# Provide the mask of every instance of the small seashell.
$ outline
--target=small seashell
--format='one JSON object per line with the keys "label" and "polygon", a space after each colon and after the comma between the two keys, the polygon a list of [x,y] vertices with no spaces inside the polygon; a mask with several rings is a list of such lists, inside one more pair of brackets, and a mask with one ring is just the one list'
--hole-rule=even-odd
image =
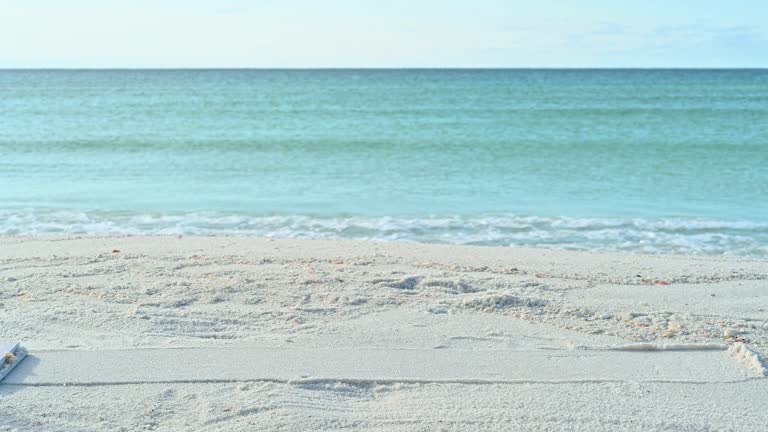
{"label": "small seashell", "polygon": [[651,326],[652,322],[651,322],[650,318],[643,316],[642,317],[638,317],[630,321],[635,327],[647,327]]}
{"label": "small seashell", "polygon": [[675,323],[669,323],[666,330],[662,333],[662,336],[666,338],[670,338],[675,336],[682,328],[681,324]]}

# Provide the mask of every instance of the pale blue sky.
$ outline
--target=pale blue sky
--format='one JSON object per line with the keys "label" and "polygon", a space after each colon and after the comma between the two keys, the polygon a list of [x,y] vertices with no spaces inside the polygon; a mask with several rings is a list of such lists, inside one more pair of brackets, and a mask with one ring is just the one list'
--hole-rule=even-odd
{"label": "pale blue sky", "polygon": [[465,0],[87,0],[0,0],[0,67],[768,67],[768,5],[767,0],[580,0]]}

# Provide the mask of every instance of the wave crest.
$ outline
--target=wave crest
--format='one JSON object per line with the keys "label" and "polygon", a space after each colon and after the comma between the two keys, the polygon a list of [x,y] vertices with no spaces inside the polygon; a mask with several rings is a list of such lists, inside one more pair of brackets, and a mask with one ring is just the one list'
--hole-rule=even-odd
{"label": "wave crest", "polygon": [[0,235],[36,235],[49,234],[72,235],[95,234],[119,234],[230,235],[301,238],[354,239],[503,246],[540,246],[566,249],[706,255],[728,255],[750,257],[768,257],[768,225],[742,221],[726,221],[673,218],[653,220],[643,219],[549,217],[506,214],[463,216],[393,217],[281,215],[253,215],[198,212],[171,214],[120,214],[93,212],[16,210],[0,212]]}

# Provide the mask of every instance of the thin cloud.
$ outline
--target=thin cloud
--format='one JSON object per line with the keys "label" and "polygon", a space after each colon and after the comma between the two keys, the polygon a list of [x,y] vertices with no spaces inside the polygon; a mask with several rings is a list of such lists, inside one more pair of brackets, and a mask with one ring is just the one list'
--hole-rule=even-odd
{"label": "thin cloud", "polygon": [[753,25],[721,26],[681,25],[677,26],[660,26],[655,28],[651,33],[652,36],[664,38],[683,38],[706,39],[717,39],[725,37],[730,38],[737,37],[742,39],[757,40],[766,40],[766,35],[764,30],[760,27]]}
{"label": "thin cloud", "polygon": [[597,36],[616,36],[623,35],[629,32],[630,28],[624,24],[613,22],[602,22],[597,25],[596,28],[589,32],[589,34]]}

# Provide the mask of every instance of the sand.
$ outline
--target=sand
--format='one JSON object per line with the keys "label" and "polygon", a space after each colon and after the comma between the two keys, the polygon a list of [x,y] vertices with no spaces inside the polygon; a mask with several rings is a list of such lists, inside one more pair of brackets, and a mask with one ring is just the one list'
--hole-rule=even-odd
{"label": "sand", "polygon": [[243,430],[367,429],[372,430],[764,430],[768,420],[768,384],[765,355],[768,350],[768,260],[590,253],[523,248],[500,248],[344,241],[160,236],[156,237],[0,238],[0,341],[21,341],[30,354],[0,385],[0,430]]}

